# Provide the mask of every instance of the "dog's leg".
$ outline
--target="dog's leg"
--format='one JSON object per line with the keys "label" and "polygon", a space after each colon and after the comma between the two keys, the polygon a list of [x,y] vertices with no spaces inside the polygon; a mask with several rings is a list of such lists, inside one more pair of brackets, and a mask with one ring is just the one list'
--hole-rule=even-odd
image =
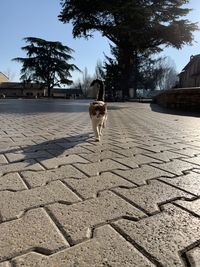
{"label": "dog's leg", "polygon": [[103,128],[107,127],[106,126],[107,119],[107,115],[106,114],[103,122]]}
{"label": "dog's leg", "polygon": [[103,121],[100,125],[99,123],[98,129],[99,127],[99,135],[102,136],[103,125]]}
{"label": "dog's leg", "polygon": [[96,141],[100,141],[100,137],[99,130],[97,123],[93,120],[92,121],[92,125],[96,140]]}

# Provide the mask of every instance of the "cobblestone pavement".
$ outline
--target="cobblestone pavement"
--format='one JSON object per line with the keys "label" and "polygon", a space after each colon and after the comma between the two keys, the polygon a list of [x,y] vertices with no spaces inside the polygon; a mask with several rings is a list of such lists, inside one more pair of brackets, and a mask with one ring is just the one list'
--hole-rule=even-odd
{"label": "cobblestone pavement", "polygon": [[121,267],[125,266],[148,267],[158,266],[177,267],[200,266],[200,118],[196,116],[158,112],[155,105],[136,103],[109,103],[108,123],[101,142],[94,142],[88,111],[88,103],[84,101],[52,100],[22,100],[0,100],[0,254],[0,267],[34,266],[38,267],[100,267],[106,266]]}

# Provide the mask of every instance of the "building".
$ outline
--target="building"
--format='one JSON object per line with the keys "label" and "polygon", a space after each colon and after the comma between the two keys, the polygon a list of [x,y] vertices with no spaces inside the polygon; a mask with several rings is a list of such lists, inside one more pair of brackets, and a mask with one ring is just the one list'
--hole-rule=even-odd
{"label": "building", "polygon": [[190,60],[188,64],[184,67],[182,71],[179,75],[179,87],[181,88],[200,87],[200,54],[193,56],[190,57]]}
{"label": "building", "polygon": [[[9,82],[8,82],[0,82],[0,98],[33,98],[46,97],[47,95],[47,88],[40,84],[32,83]],[[83,94],[81,89],[69,89],[53,88],[51,92],[51,96],[55,98],[77,99],[83,98]]]}
{"label": "building", "polygon": [[4,82],[8,82],[9,80],[9,79],[4,73],[0,72],[0,83]]}
{"label": "building", "polygon": [[58,98],[75,99],[79,99],[83,98],[83,93],[81,89],[75,89],[77,88],[71,89],[72,88],[68,89],[54,88],[52,91],[52,95],[54,98]]}
{"label": "building", "polygon": [[0,96],[4,98],[7,97],[31,97],[29,98],[43,97],[47,95],[47,89],[40,85],[41,84],[29,83],[11,82],[1,82],[0,85]]}

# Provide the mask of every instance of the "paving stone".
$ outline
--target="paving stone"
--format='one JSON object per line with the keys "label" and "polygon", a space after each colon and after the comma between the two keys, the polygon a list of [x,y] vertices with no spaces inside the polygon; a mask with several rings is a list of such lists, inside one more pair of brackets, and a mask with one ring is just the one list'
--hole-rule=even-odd
{"label": "paving stone", "polygon": [[9,162],[14,162],[24,160],[31,159],[44,158],[52,158],[52,154],[49,153],[45,151],[35,151],[37,152],[23,153],[6,153],[6,157],[8,158]]}
{"label": "paving stone", "polygon": [[175,186],[188,192],[196,195],[200,196],[200,174],[193,172],[190,173],[179,177],[171,178],[161,178],[159,179]]}
{"label": "paving stone", "polygon": [[127,169],[129,168],[119,163],[109,159],[106,159],[100,162],[85,164],[74,164],[74,166],[75,166],[79,169],[85,173],[89,176],[95,176],[102,172],[110,171],[118,169],[124,170],[122,169]]}
{"label": "paving stone", "polygon": [[163,176],[173,177],[173,175],[164,171],[151,166],[145,165],[143,166],[140,167],[142,168],[138,168],[130,170],[114,170],[114,174],[115,173],[121,176],[138,185],[141,185],[146,184],[146,181],[151,179],[156,178]]}
{"label": "paving stone", "polygon": [[34,146],[35,144],[33,141],[29,140],[21,140],[17,141],[13,141],[12,146],[11,144],[11,148],[13,145],[14,147],[21,146]]}
{"label": "paving stone", "polygon": [[114,224],[118,227],[135,242],[152,256],[156,260],[164,266],[171,266],[184,267],[183,262],[178,253],[188,246],[199,240],[200,236],[199,226],[200,224],[200,219],[193,216],[189,213],[171,204],[166,204],[164,211],[155,215],[141,220],[137,222],[122,219]]}
{"label": "paving stone", "polygon": [[10,263],[7,261],[5,262],[0,263],[0,267],[11,267]]}
{"label": "paving stone", "polygon": [[86,148],[80,146],[76,146],[78,147],[75,147],[63,150],[64,149],[49,149],[48,152],[53,155],[57,157],[70,155],[77,154],[77,155],[84,154],[88,154],[92,152]]}
{"label": "paving stone", "polygon": [[169,151],[165,151],[163,152],[155,153],[151,153],[149,152],[145,154],[153,158],[164,161],[164,162],[168,162],[174,159],[182,158],[185,156]]}
{"label": "paving stone", "polygon": [[181,143],[174,143],[174,144],[170,146],[174,149],[181,149],[188,148],[191,146],[189,144]]}
{"label": "paving stone", "polygon": [[31,252],[25,255],[26,256],[17,257],[14,261],[16,267],[24,266],[35,267],[41,266],[44,267],[70,267],[74,266],[87,267],[104,267],[102,266],[119,267],[123,266],[130,267],[153,267],[154,265],[131,245],[111,227],[106,225],[95,230],[93,238],[83,243],[79,244],[47,257],[37,253]]}
{"label": "paving stone", "polygon": [[147,152],[151,153],[149,151],[138,147],[133,147],[135,148],[126,149],[126,150],[124,149],[116,148],[115,147],[113,151],[127,157],[131,157],[135,155],[149,153]]}
{"label": "paving stone", "polygon": [[71,142],[59,142],[59,146],[63,147],[65,149],[70,149],[76,147],[84,147],[84,146],[88,147],[88,148],[93,146],[93,144],[91,143],[78,140],[76,142],[75,140]]}
{"label": "paving stone", "polygon": [[21,145],[21,147],[25,153],[29,153],[37,151],[44,151],[44,150],[46,151],[52,149],[58,149],[62,148],[58,145],[54,143],[49,143],[51,144],[45,143],[46,144],[42,143],[43,144],[39,143],[41,144],[36,144],[32,146],[29,146]]}
{"label": "paving stone", "polygon": [[130,216],[134,218],[139,218],[144,216],[144,213],[134,207],[113,193],[111,192],[103,192],[100,197],[86,200],[79,203],[76,203],[68,206],[63,204],[53,204],[48,206],[49,209],[54,215],[62,226],[64,230],[71,238],[73,243],[76,243],[90,237],[91,233],[91,229],[97,225],[124,216]]}
{"label": "paving stone", "polygon": [[200,141],[194,141],[190,144],[193,146],[194,146],[198,148],[200,147]]}
{"label": "paving stone", "polygon": [[40,163],[48,169],[52,169],[60,166],[63,165],[75,163],[87,163],[88,161],[77,155],[71,155],[64,157],[60,157],[48,159],[40,159]]}
{"label": "paving stone", "polygon": [[80,156],[91,162],[97,162],[101,160],[110,159],[119,158],[123,158],[123,155],[121,155],[112,151],[110,151],[104,150],[104,151],[96,153],[84,154],[80,154]]}
{"label": "paving stone", "polygon": [[190,170],[194,168],[194,165],[188,162],[182,160],[176,159],[172,161],[167,163],[160,164],[152,163],[151,165],[170,172],[176,175],[182,175],[183,173],[183,171]]}
{"label": "paving stone", "polygon": [[154,162],[156,162],[160,163],[162,161],[143,155],[135,155],[135,156],[127,158],[114,159],[117,161],[120,163],[121,163],[128,166],[129,167],[134,168],[138,167],[138,165],[146,164]]}
{"label": "paving stone", "polygon": [[186,254],[191,267],[199,267],[200,265],[200,247],[197,247],[188,252]]}
{"label": "paving stone", "polygon": [[47,214],[43,209],[39,208],[40,209],[36,209],[28,211],[22,218],[15,220],[3,223],[1,223],[0,232],[0,259],[1,261],[9,259],[13,257],[17,256],[23,252],[30,250],[30,249],[39,248],[49,253],[53,253],[54,251],[70,246],[67,242],[56,227]]}
{"label": "paving stone", "polygon": [[196,155],[200,154],[200,148],[198,149],[190,148],[187,148],[183,149],[173,150],[173,152],[186,156],[193,157],[191,156],[196,156]]}
{"label": "paving stone", "polygon": [[191,170],[196,173],[199,173],[200,175],[200,169],[193,168],[195,169]]}
{"label": "paving stone", "polygon": [[38,163],[34,160],[30,159],[30,160],[22,162],[6,164],[1,166],[0,171],[0,176],[1,176],[7,173],[12,172],[16,172],[26,170],[33,170],[37,171],[44,170],[44,168]]}
{"label": "paving stone", "polygon": [[0,165],[3,164],[9,163],[8,162],[5,157],[4,155],[0,155]]}
{"label": "paving stone", "polygon": [[0,191],[3,190],[11,190],[15,191],[27,189],[27,188],[25,184],[18,173],[9,173],[11,174],[7,174],[1,177],[0,178]]}
{"label": "paving stone", "polygon": [[66,165],[55,169],[43,171],[36,171],[38,172],[30,171],[25,171],[21,173],[24,179],[29,185],[31,188],[41,186],[46,184],[51,181],[58,180],[63,180],[66,178],[74,178],[79,179],[87,177],[87,176],[72,166],[70,165]]}
{"label": "paving stone", "polygon": [[159,152],[170,150],[173,150],[171,149],[173,148],[168,145],[158,145],[152,146],[154,145],[150,146],[152,145],[140,145],[140,147],[149,151],[158,153]]}
{"label": "paving stone", "polygon": [[105,150],[110,150],[114,151],[115,147],[116,148],[118,149],[119,147],[115,145],[98,143],[95,142],[95,145],[85,145],[83,146],[91,151],[91,152],[96,153],[101,152]]}
{"label": "paving stone", "polygon": [[185,160],[183,161],[186,161],[190,163],[200,165],[200,155],[192,158],[183,159]]}
{"label": "paving stone", "polygon": [[128,189],[122,188],[120,188],[112,189],[116,192],[123,196],[130,201],[136,204],[148,213],[155,213],[155,212],[160,210],[159,208],[159,204],[166,203],[171,201],[174,199],[182,197],[189,198],[193,198],[193,195],[184,192],[171,186],[169,186],[161,182],[153,180],[154,181],[150,181],[150,184],[135,188]]}
{"label": "paving stone", "polygon": [[99,191],[107,190],[111,188],[121,186],[131,187],[135,186],[131,183],[120,177],[119,176],[109,172],[105,172],[100,175],[94,177],[90,177],[80,180],[82,181],[75,179],[69,179],[69,178],[64,180],[68,185],[81,195],[84,199],[88,198],[95,197]]}
{"label": "paving stone", "polygon": [[10,148],[9,144],[6,144],[2,145],[1,143],[0,148],[0,154],[12,153],[21,152],[22,152],[21,148],[19,147],[12,147]]}
{"label": "paving stone", "polygon": [[120,148],[127,149],[133,148],[138,146],[142,143],[139,141],[135,142],[131,141],[132,142],[118,143],[115,145]]}
{"label": "paving stone", "polygon": [[200,199],[196,199],[198,200],[188,201],[184,201],[182,200],[176,201],[177,204],[186,209],[189,211],[190,211],[194,213],[198,216],[200,217]]}
{"label": "paving stone", "polygon": [[43,206],[52,203],[62,201],[70,204],[71,203],[76,202],[80,200],[77,196],[60,181],[54,181],[49,184],[45,186],[41,187],[34,188],[34,189],[15,192],[11,192],[7,191],[0,192],[0,206],[1,216],[4,221],[16,218],[20,216],[24,211],[29,209],[35,207]]}

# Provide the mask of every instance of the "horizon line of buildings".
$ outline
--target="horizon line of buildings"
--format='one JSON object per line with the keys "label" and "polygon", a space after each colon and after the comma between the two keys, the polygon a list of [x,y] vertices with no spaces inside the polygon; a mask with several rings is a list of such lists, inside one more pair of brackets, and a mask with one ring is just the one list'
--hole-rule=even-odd
{"label": "horizon line of buildings", "polygon": [[[9,79],[4,73],[0,72],[0,98],[11,97],[25,97],[30,98],[47,97],[47,88],[45,88],[39,84],[35,83],[11,82],[9,82]],[[183,69],[178,75],[179,79],[178,85],[176,85],[176,88],[189,88],[200,87],[200,54],[190,56],[190,60]],[[83,93],[81,88],[72,88],[68,89],[60,88],[53,88],[51,92],[51,97],[64,98],[72,98],[74,99],[79,98],[83,98]]]}
{"label": "horizon line of buildings", "polygon": [[[9,79],[4,73],[0,72],[0,98],[12,98],[19,97],[34,98],[47,97],[47,88],[40,84],[34,83],[13,82],[10,82]],[[83,94],[82,90],[79,88],[71,88],[67,89],[61,88],[53,88],[51,92],[51,97],[59,98],[63,98],[70,99],[70,98],[77,99],[82,98]]]}

